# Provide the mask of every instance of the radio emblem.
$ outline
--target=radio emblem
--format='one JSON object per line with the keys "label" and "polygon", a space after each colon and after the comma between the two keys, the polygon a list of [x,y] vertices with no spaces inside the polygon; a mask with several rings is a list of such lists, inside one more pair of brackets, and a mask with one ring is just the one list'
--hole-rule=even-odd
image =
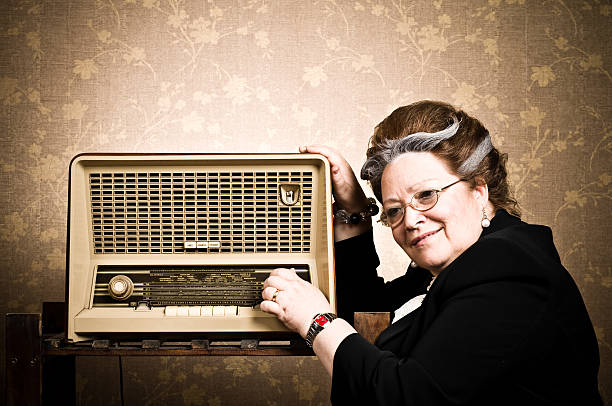
{"label": "radio emblem", "polygon": [[299,201],[300,197],[300,191],[301,187],[297,184],[280,184],[279,189],[280,197],[283,204],[287,206],[292,206],[296,205]]}

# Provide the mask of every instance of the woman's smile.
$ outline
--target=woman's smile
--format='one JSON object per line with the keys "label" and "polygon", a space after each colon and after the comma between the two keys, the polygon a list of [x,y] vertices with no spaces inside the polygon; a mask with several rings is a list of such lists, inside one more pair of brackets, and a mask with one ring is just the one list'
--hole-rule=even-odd
{"label": "woman's smile", "polygon": [[430,237],[436,234],[444,228],[442,226],[440,229],[433,231],[424,233],[418,236],[411,241],[411,245],[415,247],[419,247],[424,245]]}

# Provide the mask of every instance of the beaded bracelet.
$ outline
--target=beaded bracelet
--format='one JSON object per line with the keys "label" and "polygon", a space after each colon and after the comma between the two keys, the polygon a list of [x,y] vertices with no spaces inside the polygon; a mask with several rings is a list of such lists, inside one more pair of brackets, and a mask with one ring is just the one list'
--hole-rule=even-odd
{"label": "beaded bracelet", "polygon": [[352,224],[356,225],[367,220],[378,213],[379,209],[376,203],[375,199],[370,197],[368,200],[368,205],[362,212],[350,214],[345,210],[339,207],[339,206],[335,201],[332,206],[334,220],[346,224]]}

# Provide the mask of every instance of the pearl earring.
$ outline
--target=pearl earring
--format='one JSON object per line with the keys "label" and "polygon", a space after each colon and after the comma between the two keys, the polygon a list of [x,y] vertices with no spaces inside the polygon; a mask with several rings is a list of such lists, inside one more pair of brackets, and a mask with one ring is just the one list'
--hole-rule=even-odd
{"label": "pearl earring", "polygon": [[412,268],[416,268],[418,266],[416,262],[415,261],[411,261],[410,266]]}
{"label": "pearl earring", "polygon": [[481,222],[481,224],[482,228],[486,228],[490,226],[490,222],[489,217],[488,219],[484,206],[483,209],[483,216]]}

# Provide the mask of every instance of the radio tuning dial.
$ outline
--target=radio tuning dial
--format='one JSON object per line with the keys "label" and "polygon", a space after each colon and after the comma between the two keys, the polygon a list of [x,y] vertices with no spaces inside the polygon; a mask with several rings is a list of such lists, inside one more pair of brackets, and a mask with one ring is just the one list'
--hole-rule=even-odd
{"label": "radio tuning dial", "polygon": [[132,280],[128,277],[124,275],[117,275],[110,280],[108,284],[108,291],[111,297],[116,300],[124,300],[128,298],[132,295],[134,287]]}

